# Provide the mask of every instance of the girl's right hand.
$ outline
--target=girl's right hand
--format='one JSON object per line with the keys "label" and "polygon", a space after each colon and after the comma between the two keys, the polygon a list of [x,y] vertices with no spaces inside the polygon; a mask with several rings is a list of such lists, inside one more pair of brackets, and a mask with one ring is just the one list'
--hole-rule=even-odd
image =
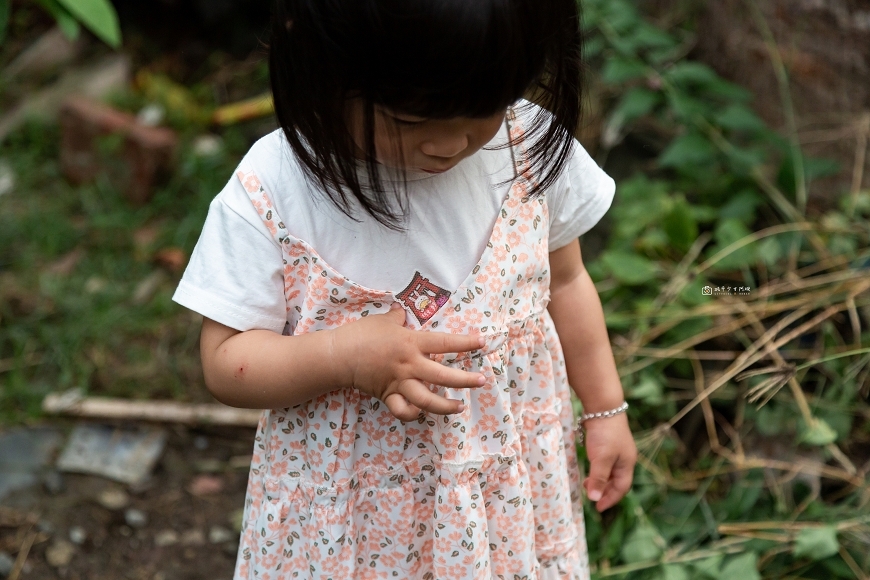
{"label": "girl's right hand", "polygon": [[404,327],[405,310],[395,303],[388,313],[370,316],[338,328],[332,332],[331,359],[344,366],[347,382],[364,393],[382,400],[396,417],[403,421],[415,421],[422,411],[444,415],[461,412],[464,407],[460,401],[451,400],[433,393],[424,383],[430,383],[451,388],[470,388],[485,385],[485,377],[480,373],[472,373],[446,366],[432,360],[429,354],[455,353],[476,350],[483,346],[484,338],[476,336],[411,330]]}

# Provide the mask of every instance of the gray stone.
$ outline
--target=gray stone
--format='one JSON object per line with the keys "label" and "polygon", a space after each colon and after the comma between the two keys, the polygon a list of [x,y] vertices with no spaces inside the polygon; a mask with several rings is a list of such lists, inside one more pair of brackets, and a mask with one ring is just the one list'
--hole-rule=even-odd
{"label": "gray stone", "polygon": [[220,526],[212,526],[209,530],[208,538],[210,543],[214,544],[218,544],[230,541],[230,540],[237,539],[237,535],[225,528]]}
{"label": "gray stone", "polygon": [[100,493],[97,498],[98,503],[104,507],[111,510],[119,510],[124,508],[128,505],[130,500],[128,494],[122,490],[115,488],[109,488]]}
{"label": "gray stone", "polygon": [[132,528],[141,528],[147,525],[148,518],[146,513],[140,510],[131,508],[126,510],[124,514],[125,522]]}
{"label": "gray stone", "polygon": [[62,441],[62,435],[56,430],[48,428],[19,428],[0,434],[0,471],[3,475],[0,479],[0,500],[13,491],[33,486],[39,482],[38,473],[48,462]]}
{"label": "gray stone", "polygon": [[37,528],[40,532],[51,535],[55,533],[55,527],[53,523],[48,520],[42,519],[37,523]]}
{"label": "gray stone", "polygon": [[79,546],[83,544],[87,539],[88,535],[86,531],[83,527],[79,526],[73,526],[69,531],[69,538],[72,543]]}
{"label": "gray stone", "polygon": [[129,485],[137,485],[147,480],[153,467],[165,448],[166,434],[162,429],[142,426],[133,428],[117,428],[110,426],[82,423],[74,429],[62,453],[57,462],[57,466],[61,471],[94,474]]}
{"label": "gray stone", "polygon": [[0,578],[4,578],[8,577],[11,572],[14,565],[15,560],[6,552],[0,552]]}
{"label": "gray stone", "polygon": [[65,482],[61,473],[55,470],[50,470],[43,475],[43,485],[47,492],[53,495],[57,495],[61,493],[65,490]]}
{"label": "gray stone", "polygon": [[184,532],[181,536],[181,544],[186,545],[197,546],[205,544],[205,535],[202,530],[198,529],[192,529]]}
{"label": "gray stone", "polygon": [[162,530],[155,535],[154,542],[155,546],[160,547],[166,547],[174,545],[178,543],[179,539],[178,534],[173,530]]}
{"label": "gray stone", "polygon": [[71,543],[64,540],[57,540],[50,546],[49,546],[45,553],[46,560],[50,566],[58,568],[67,566],[71,561],[75,553],[75,547]]}

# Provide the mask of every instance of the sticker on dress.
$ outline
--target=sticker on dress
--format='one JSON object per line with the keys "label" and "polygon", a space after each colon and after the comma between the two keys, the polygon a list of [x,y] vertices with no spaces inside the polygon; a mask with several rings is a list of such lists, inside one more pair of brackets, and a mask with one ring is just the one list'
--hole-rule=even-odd
{"label": "sticker on dress", "polygon": [[446,290],[432,283],[419,272],[415,272],[413,279],[409,285],[396,296],[406,307],[410,309],[421,324],[429,320],[449,299],[450,293]]}

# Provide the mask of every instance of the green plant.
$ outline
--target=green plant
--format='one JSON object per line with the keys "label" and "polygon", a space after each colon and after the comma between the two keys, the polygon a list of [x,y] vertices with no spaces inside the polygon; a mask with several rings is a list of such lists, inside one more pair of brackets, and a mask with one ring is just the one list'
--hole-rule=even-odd
{"label": "green plant", "polygon": [[[842,197],[838,207],[821,216],[806,216],[806,191],[818,178],[838,173],[833,162],[804,157],[791,122],[786,137],[773,131],[751,110],[751,94],[719,77],[709,66],[685,58],[692,41],[692,31],[679,28],[663,31],[646,20],[631,0],[584,0],[588,58],[599,73],[598,92],[609,104],[601,138],[605,150],[642,143],[645,155],[655,152],[635,175],[621,181],[610,213],[612,228],[605,250],[587,266],[601,295],[627,395],[641,453],[635,488],[614,518],[587,513],[587,534],[597,577],[643,579],[716,578],[853,578],[870,567],[864,546],[870,530],[870,498],[859,451],[870,441],[866,395],[870,365],[870,334],[860,319],[870,304],[870,192],[854,189]],[[771,58],[779,79],[788,79],[772,45]],[[760,13],[750,10],[764,38],[770,37]],[[784,107],[790,108],[787,82],[781,83]]]}
{"label": "green plant", "polygon": [[[54,17],[59,27],[68,38],[73,39],[77,38],[80,33],[82,25],[107,44],[117,49],[121,43],[121,33],[118,23],[117,13],[109,0],[33,0]],[[4,40],[11,12],[11,0],[0,0],[0,44]]]}

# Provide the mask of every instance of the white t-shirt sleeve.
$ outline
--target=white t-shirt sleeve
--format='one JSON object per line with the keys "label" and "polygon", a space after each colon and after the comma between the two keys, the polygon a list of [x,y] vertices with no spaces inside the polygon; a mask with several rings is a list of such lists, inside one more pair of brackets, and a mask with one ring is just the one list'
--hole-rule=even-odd
{"label": "white t-shirt sleeve", "polygon": [[284,291],[282,254],[280,248],[263,223],[238,178],[234,175],[219,195],[212,201],[202,232],[180,283],[173,297],[175,302],[222,324],[241,331],[261,329],[283,332],[287,317]]}
{"label": "white t-shirt sleeve", "polygon": [[588,231],[597,224],[610,207],[615,193],[615,181],[603,171],[579,143],[575,143],[574,152],[561,176],[547,192],[550,220],[549,248],[551,252],[565,246]]}

